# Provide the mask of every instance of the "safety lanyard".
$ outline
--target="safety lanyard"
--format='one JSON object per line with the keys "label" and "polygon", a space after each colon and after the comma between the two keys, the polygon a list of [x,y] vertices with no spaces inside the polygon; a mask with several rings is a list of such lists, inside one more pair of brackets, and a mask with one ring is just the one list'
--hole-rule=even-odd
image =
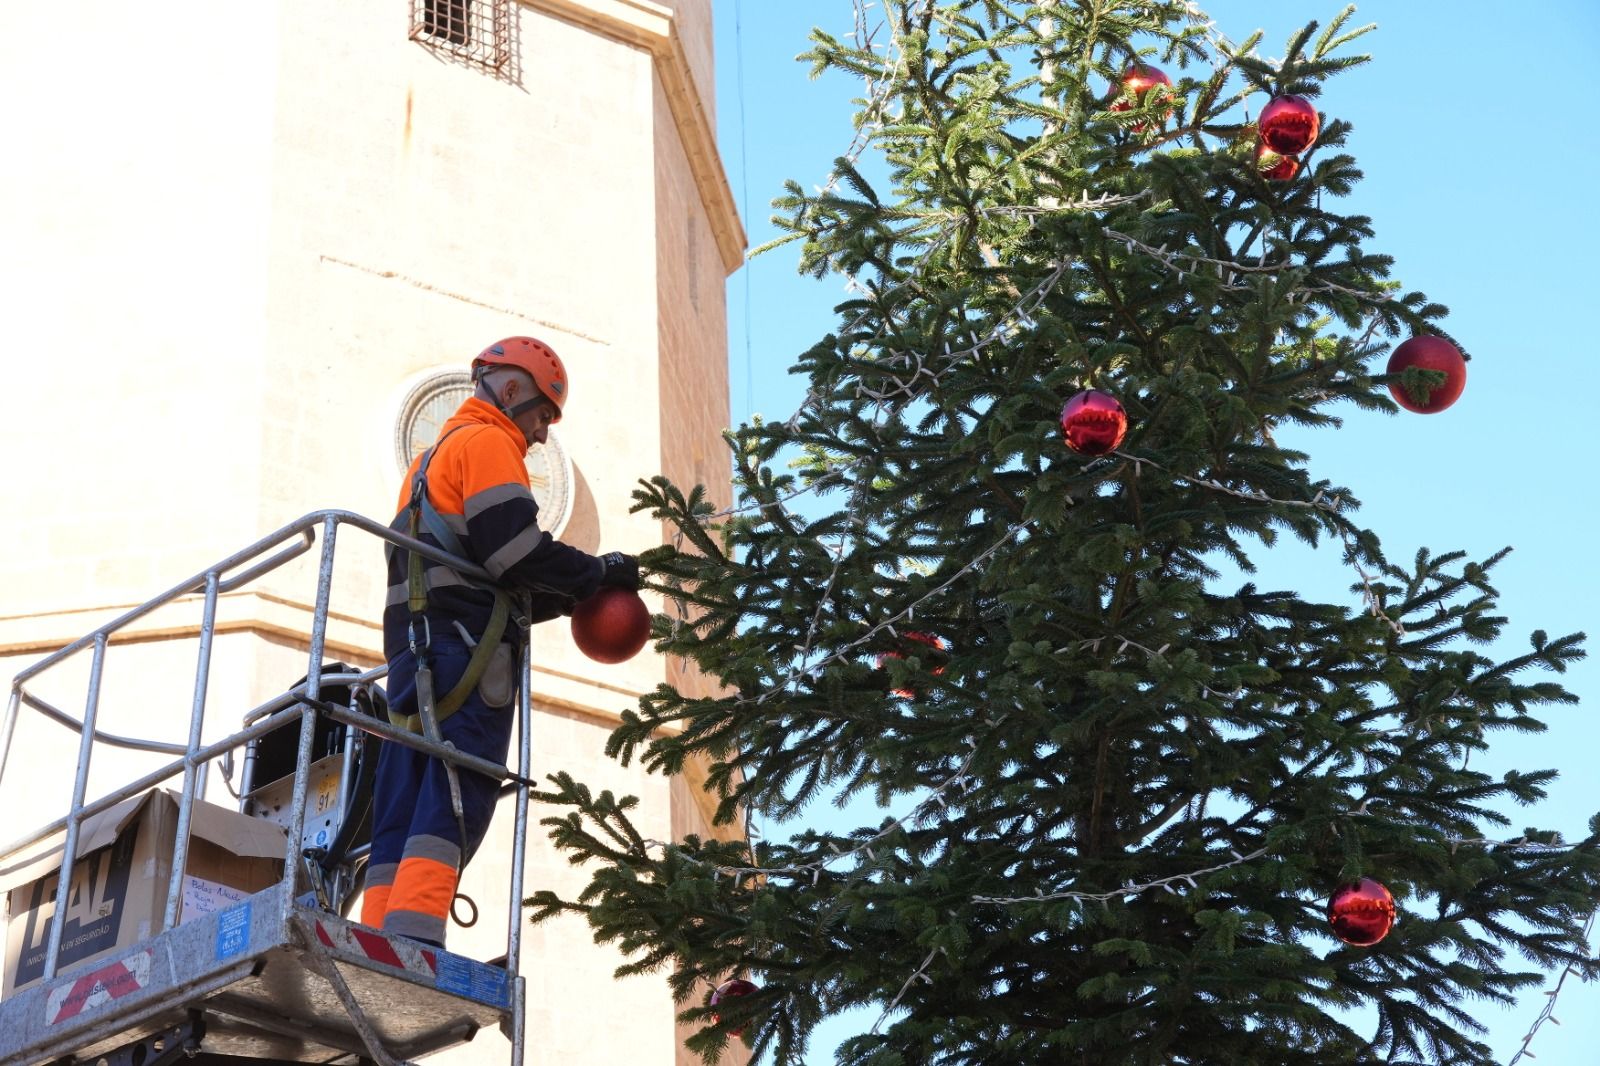
{"label": "safety lanyard", "polygon": [[[494,599],[490,617],[483,633],[474,647],[465,672],[456,685],[439,701],[434,709],[437,722],[442,722],[458,709],[480,681],[495,650],[503,639],[510,614],[510,597],[502,588],[491,588]],[[465,548],[427,497],[427,471],[435,452],[458,426],[453,428],[422,456],[408,506],[409,514],[408,533],[415,540],[424,529],[445,551],[462,558],[470,558]],[[431,631],[427,617],[428,589],[423,559],[419,552],[410,551],[408,562],[408,603],[410,611],[409,644],[420,668],[430,667]],[[390,718],[394,725],[419,733],[423,730],[420,713],[404,717],[391,709]]]}

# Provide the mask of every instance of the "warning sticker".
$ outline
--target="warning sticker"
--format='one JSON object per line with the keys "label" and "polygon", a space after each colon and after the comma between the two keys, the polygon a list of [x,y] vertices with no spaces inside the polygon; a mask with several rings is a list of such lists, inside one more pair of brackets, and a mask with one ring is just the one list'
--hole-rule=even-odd
{"label": "warning sticker", "polygon": [[505,970],[483,964],[442,951],[437,957],[438,963],[436,985],[438,989],[494,1006],[504,1008],[510,1005],[508,974]]}
{"label": "warning sticker", "polygon": [[83,1013],[142,989],[149,983],[152,953],[146,949],[79,977],[63,982],[51,990],[46,1001],[46,1025],[53,1025],[72,1019]]}
{"label": "warning sticker", "polygon": [[244,902],[222,912],[219,920],[215,943],[214,960],[220,961],[242,953],[245,949],[248,943],[251,920],[251,903]]}

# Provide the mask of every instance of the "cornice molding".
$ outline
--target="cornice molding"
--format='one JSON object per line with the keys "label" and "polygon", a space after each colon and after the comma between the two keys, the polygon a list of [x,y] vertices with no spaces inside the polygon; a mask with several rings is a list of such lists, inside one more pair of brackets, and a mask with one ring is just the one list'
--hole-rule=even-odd
{"label": "cornice molding", "polygon": [[[219,596],[215,634],[253,634],[304,646],[308,641],[314,614],[313,605],[257,590],[241,590]],[[0,618],[0,657],[46,656],[112,621],[135,605],[130,604],[76,609]],[[610,724],[618,720],[617,701],[635,705],[642,693],[634,689],[533,664],[536,702],[558,707]],[[185,597],[158,608],[117,630],[109,642],[110,646],[199,638],[202,601],[197,597]],[[325,657],[368,666],[383,662],[381,626],[373,621],[330,612],[325,637]]]}
{"label": "cornice molding", "polygon": [[[57,611],[0,618],[0,657],[33,656],[42,658],[117,618],[135,605],[127,604]],[[610,729],[621,719],[617,703],[637,704],[640,691],[540,666],[533,664],[534,713],[566,713]],[[306,646],[313,616],[313,606],[257,590],[241,591],[220,595],[215,632],[254,634]],[[110,642],[111,646],[199,638],[200,598],[186,597],[165,605],[121,628]],[[365,669],[382,661],[382,627],[367,620],[330,612],[325,644],[325,657],[349,661]],[[709,764],[695,756],[683,768],[690,794],[706,825],[711,827],[717,801],[707,784]],[[722,839],[736,839],[743,833],[742,820],[738,825],[714,827],[713,834]]]}
{"label": "cornice molding", "polygon": [[743,266],[747,240],[716,144],[715,132],[702,103],[671,8],[645,0],[520,0],[523,4],[648,51],[652,56],[727,275]]}

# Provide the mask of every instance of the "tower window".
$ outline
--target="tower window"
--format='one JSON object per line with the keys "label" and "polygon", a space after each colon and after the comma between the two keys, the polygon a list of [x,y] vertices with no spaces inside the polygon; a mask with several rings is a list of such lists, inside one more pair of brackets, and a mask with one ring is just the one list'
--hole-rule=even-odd
{"label": "tower window", "polygon": [[430,36],[442,38],[452,44],[459,45],[467,44],[469,40],[467,21],[471,0],[422,0],[423,32]]}
{"label": "tower window", "polygon": [[410,39],[456,58],[499,72],[510,63],[511,20],[513,0],[408,0],[410,8]]}

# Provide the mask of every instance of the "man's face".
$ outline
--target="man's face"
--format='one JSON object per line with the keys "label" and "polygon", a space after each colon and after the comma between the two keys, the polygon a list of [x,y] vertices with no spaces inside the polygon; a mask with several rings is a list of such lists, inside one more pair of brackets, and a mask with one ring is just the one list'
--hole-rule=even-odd
{"label": "man's face", "polygon": [[534,443],[545,443],[549,426],[555,421],[556,410],[552,404],[542,399],[537,405],[517,416],[515,422],[525,437],[530,448]]}

